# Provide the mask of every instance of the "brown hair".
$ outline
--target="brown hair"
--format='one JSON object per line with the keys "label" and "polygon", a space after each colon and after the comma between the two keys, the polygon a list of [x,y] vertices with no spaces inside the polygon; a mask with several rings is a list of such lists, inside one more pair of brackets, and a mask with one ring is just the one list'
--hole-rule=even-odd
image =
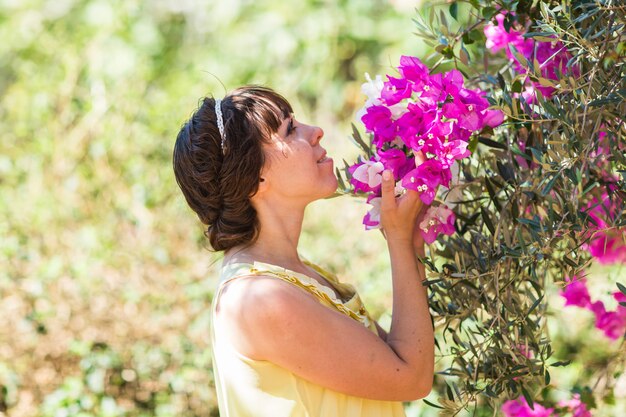
{"label": "brown hair", "polygon": [[237,89],[223,99],[221,105],[226,139],[222,151],[221,144],[222,140],[216,122],[215,99],[207,97],[202,99],[199,107],[182,127],[177,137],[173,153],[173,166],[176,180],[188,204],[208,228],[204,233],[214,251],[226,250],[235,246],[253,243],[258,236],[259,226],[256,212],[249,199],[258,191],[261,169],[265,162],[262,144],[270,141],[271,135],[277,131],[283,120],[292,113],[292,108],[285,98],[268,88],[257,86],[246,86]]}

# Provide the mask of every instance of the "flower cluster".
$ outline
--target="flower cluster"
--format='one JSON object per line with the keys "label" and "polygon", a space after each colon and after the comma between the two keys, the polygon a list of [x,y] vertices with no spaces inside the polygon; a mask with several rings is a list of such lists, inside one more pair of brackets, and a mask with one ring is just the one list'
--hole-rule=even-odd
{"label": "flower cluster", "polygon": [[523,397],[513,400],[506,401],[502,407],[502,411],[505,417],[558,417],[562,412],[573,417],[592,417],[585,403],[581,401],[580,394],[575,393],[570,400],[562,400],[557,403],[557,409],[553,408],[547,408],[535,402],[532,409]]}
{"label": "flower cluster", "polygon": [[[623,337],[626,331],[626,308],[618,304],[616,311],[608,311],[602,301],[598,301],[592,302],[586,283],[586,279],[575,276],[568,280],[566,286],[560,293],[566,300],[565,306],[575,306],[590,310],[595,316],[595,326],[603,332],[605,336],[613,340]],[[616,292],[612,295],[617,302],[626,302],[626,295],[620,292]]]}
{"label": "flower cluster", "polygon": [[586,208],[586,212],[590,217],[586,233],[590,236],[589,242],[583,246],[595,258],[602,264],[626,263],[626,243],[624,239],[626,235],[626,231],[624,227],[611,227],[611,223],[621,215],[623,203],[616,198],[611,199],[605,192],[599,199],[594,197],[588,204]]}
{"label": "flower cluster", "polygon": [[[465,88],[463,75],[457,70],[431,75],[428,68],[417,57],[401,56],[398,77],[387,76],[387,82],[378,76],[373,80],[367,75],[368,82],[364,84],[362,90],[369,97],[365,106],[358,114],[367,131],[371,134],[371,144],[374,150],[370,158],[363,158],[348,168],[351,183],[355,191],[368,193],[367,202],[373,206],[363,220],[367,229],[380,227],[380,207],[382,172],[386,169],[392,171],[396,184],[396,192],[401,193],[405,188],[417,191],[425,204],[430,205],[435,199],[439,186],[450,189],[455,169],[458,173],[457,161],[469,156],[468,142],[472,134],[479,132],[487,126],[494,127],[501,124],[504,116],[500,110],[492,110],[483,90]],[[426,241],[433,242],[440,233],[450,234],[454,232],[454,213],[447,206],[431,207],[419,226]]]}
{"label": "flower cluster", "polygon": [[[557,40],[552,41],[538,42],[531,38],[523,38],[527,28],[520,25],[511,28],[507,31],[504,23],[507,13],[501,13],[495,16],[495,25],[492,21],[484,27],[484,33],[486,37],[486,46],[493,54],[503,49],[513,65],[513,69],[519,74],[527,74],[529,63],[534,63],[536,59],[541,73],[536,75],[547,80],[560,80],[560,74],[567,74],[567,64],[571,57],[564,44]],[[550,98],[556,90],[551,86],[527,79],[525,86],[525,90],[521,95],[529,102],[534,102],[534,91],[539,90],[545,98]],[[573,77],[579,77],[581,73],[577,65],[571,67]],[[519,55],[514,54],[511,47],[515,48]],[[520,62],[520,55],[527,62]]]}

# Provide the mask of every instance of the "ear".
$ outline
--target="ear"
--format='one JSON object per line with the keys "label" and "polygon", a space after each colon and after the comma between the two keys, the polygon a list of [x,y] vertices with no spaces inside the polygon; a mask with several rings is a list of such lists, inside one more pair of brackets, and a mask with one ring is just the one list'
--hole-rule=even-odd
{"label": "ear", "polygon": [[263,194],[269,187],[269,183],[263,176],[263,172],[260,177],[258,189],[256,193],[257,195],[259,194]]}

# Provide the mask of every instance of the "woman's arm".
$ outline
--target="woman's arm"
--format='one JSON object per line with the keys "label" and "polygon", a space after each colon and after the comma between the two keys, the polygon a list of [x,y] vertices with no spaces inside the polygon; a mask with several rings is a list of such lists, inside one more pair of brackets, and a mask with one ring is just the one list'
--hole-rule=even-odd
{"label": "woman's arm", "polygon": [[417,192],[409,191],[396,202],[393,192],[393,180],[385,179],[383,184],[382,223],[386,230],[392,270],[393,302],[391,330],[384,340],[353,319],[321,304],[306,291],[287,282],[268,276],[239,278],[228,283],[221,294],[218,306],[218,320],[225,319],[229,326],[228,337],[237,351],[253,359],[269,361],[321,386],[350,395],[378,400],[409,401],[427,396],[432,386],[434,370],[434,340],[425,289],[421,284],[425,270],[416,260],[413,245],[412,227],[421,205]]}
{"label": "woman's arm", "polygon": [[386,341],[387,337],[387,332],[381,327],[377,321],[374,321],[379,337],[384,341]]}

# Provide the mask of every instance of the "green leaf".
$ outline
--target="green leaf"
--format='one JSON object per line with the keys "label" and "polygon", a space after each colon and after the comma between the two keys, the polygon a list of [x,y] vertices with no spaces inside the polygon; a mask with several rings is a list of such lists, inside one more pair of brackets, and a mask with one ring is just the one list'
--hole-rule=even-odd
{"label": "green leaf", "polygon": [[471,151],[469,152],[474,153],[477,147],[479,139],[477,136],[473,136],[470,140],[467,148]]}
{"label": "green leaf", "polygon": [[530,147],[526,149],[528,149],[530,150],[532,154],[539,163],[541,163],[543,162],[542,153],[537,149],[533,147]]}
{"label": "green leaf", "polygon": [[509,149],[507,147],[507,146],[501,143],[495,141],[489,138],[480,136],[482,137],[478,137],[478,142],[485,145],[490,147],[505,150]]}
{"label": "green leaf", "polygon": [[626,286],[625,286],[622,284],[618,282],[616,283],[618,288],[622,293],[626,295]]}
{"label": "green leaf", "polygon": [[557,172],[548,182],[541,192],[542,197],[543,196],[546,196],[551,190],[555,184],[556,180],[559,178],[560,174],[560,172]]}
{"label": "green leaf", "polygon": [[534,410],[534,402],[532,397],[523,385],[521,387],[522,394],[526,400],[526,401],[532,410]]}
{"label": "green leaf", "polygon": [[371,156],[372,150],[371,152],[371,147],[366,144],[361,137],[360,133],[356,127],[354,123],[351,124],[352,128],[352,138],[357,145],[369,156],[367,157]]}
{"label": "green leaf", "polygon": [[434,408],[441,409],[445,409],[445,408],[435,404],[425,399],[422,399],[422,401],[428,405]]}
{"label": "green leaf", "polygon": [[452,390],[448,384],[446,382],[446,393],[449,400],[454,401],[454,396]]}
{"label": "green leaf", "polygon": [[524,55],[519,52],[515,46],[511,43],[509,45],[509,49],[515,58],[521,65],[526,67],[529,64],[527,60],[524,56]]}
{"label": "green leaf", "polygon": [[526,316],[528,316],[535,310],[542,300],[544,296],[542,295],[541,297],[536,300],[526,314]]}
{"label": "green leaf", "polygon": [[554,367],[558,367],[567,366],[571,363],[571,360],[567,360],[569,361],[558,361],[551,364],[550,366]]}
{"label": "green leaf", "polygon": [[450,15],[456,20],[458,20],[457,18],[458,8],[458,4],[457,2],[453,2],[450,6],[449,11]]}
{"label": "green leaf", "polygon": [[485,208],[481,206],[481,214],[484,222],[486,226],[492,235],[492,236],[495,235],[495,228],[490,218],[488,213]]}
{"label": "green leaf", "polygon": [[485,177],[485,185],[489,194],[491,200],[496,208],[498,212],[500,212],[502,208],[499,201],[497,197],[497,194],[494,188],[494,186],[491,180],[487,177]]}
{"label": "green leaf", "polygon": [[484,18],[489,20],[490,19],[496,14],[496,9],[492,7],[484,7],[482,11],[482,15]]}
{"label": "green leaf", "polygon": [[515,173],[513,169],[509,163],[508,162],[505,164],[497,160],[496,165],[501,176],[507,183],[514,181],[515,177]]}
{"label": "green leaf", "polygon": [[518,147],[514,146],[512,146],[511,149],[512,152],[517,155],[531,162],[532,162],[532,158],[524,152],[521,151]]}
{"label": "green leaf", "polygon": [[338,185],[340,189],[344,191],[348,191],[350,189],[348,188],[347,188],[344,182],[340,171],[338,167],[335,168],[336,172],[336,176],[338,181]]}
{"label": "green leaf", "polygon": [[443,10],[440,10],[440,23],[446,28],[448,27],[448,23]]}

